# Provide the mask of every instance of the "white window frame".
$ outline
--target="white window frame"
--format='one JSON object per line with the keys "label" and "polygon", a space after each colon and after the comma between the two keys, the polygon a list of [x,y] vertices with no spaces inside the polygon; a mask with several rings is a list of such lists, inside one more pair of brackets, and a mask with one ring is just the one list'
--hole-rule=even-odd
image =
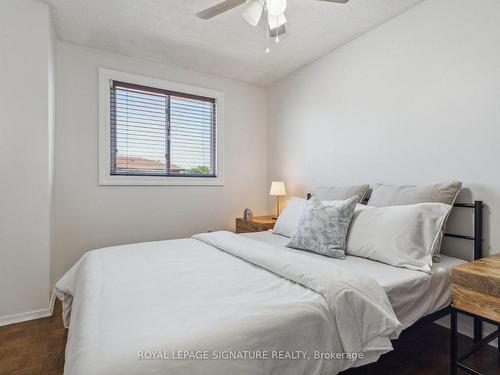
{"label": "white window frame", "polygon": [[[223,185],[223,158],[224,108],[224,93],[221,91],[175,82],[99,67],[98,71],[99,131],[99,185],[195,185],[218,186]],[[111,124],[110,101],[110,80],[115,80],[135,84],[184,93],[214,98],[216,107],[216,177],[201,177],[149,176],[129,176],[111,175],[110,153],[110,128]]]}

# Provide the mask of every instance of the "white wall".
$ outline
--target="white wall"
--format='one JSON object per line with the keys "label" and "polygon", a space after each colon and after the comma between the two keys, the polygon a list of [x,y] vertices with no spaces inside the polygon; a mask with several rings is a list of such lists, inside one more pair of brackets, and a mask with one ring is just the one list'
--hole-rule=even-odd
{"label": "white wall", "polygon": [[[267,95],[263,88],[238,82],[151,63],[66,43],[58,43],[57,60],[57,109],[55,203],[55,228],[54,280],[61,276],[86,250],[112,245],[189,236],[197,232],[233,227],[235,217],[242,214],[244,208],[249,207],[257,214],[266,212],[267,174]],[[224,186],[98,186],[98,129],[97,70],[99,66],[174,81],[220,90],[225,93],[224,136]]]}
{"label": "white wall", "polygon": [[0,92],[0,168],[2,175],[0,186],[1,207],[0,226],[0,325],[49,314],[50,269],[50,235],[52,174],[53,100],[54,37],[49,10],[45,4],[28,0],[1,0],[0,5],[0,81],[2,85]]}
{"label": "white wall", "polygon": [[486,203],[486,246],[491,254],[500,250],[500,175],[499,171],[500,109],[500,2],[496,0],[429,0],[269,87],[269,180],[283,179],[292,193],[300,195],[313,187],[325,184],[385,183],[406,184],[421,184],[453,179],[461,179],[467,187],[463,199],[483,199]]}

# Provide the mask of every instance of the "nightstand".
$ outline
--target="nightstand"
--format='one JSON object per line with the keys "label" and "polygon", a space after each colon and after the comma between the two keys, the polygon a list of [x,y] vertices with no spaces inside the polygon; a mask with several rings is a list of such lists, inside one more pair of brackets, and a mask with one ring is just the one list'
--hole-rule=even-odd
{"label": "nightstand", "polygon": [[[457,374],[457,367],[471,374],[480,374],[462,363],[465,359],[475,352],[481,347],[499,337],[500,329],[500,254],[477,260],[454,268],[452,272],[451,297],[451,331],[450,372],[452,375]],[[459,357],[457,353],[457,313],[461,313],[473,317],[477,321],[482,321],[490,323],[499,327],[497,330],[484,338],[480,338],[467,352]]]}
{"label": "nightstand", "polygon": [[236,233],[246,233],[255,232],[266,231],[270,229],[273,229],[277,219],[272,218],[274,217],[270,215],[268,216],[262,216],[254,217],[250,219],[246,220],[242,218],[236,218]]}

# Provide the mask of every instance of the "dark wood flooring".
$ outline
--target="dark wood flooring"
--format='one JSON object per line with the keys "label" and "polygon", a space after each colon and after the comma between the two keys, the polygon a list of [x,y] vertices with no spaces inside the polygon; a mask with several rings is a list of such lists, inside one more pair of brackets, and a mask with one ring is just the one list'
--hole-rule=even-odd
{"label": "dark wood flooring", "polygon": [[67,337],[67,330],[63,327],[61,315],[62,306],[57,300],[54,310],[53,316],[46,318],[29,321],[0,327],[0,375],[58,375],[63,374],[64,360],[64,353]]}
{"label": "dark wood flooring", "polygon": [[[67,336],[67,332],[62,325],[61,314],[61,305],[57,301],[54,313],[52,317],[0,327],[0,375],[63,375],[64,359],[64,352]],[[376,363],[347,371],[342,375],[371,375],[386,374],[409,375],[445,375],[449,373],[449,330],[433,324],[417,328],[411,328],[403,332],[401,338],[395,342],[395,350],[385,355]],[[500,375],[500,355],[496,348],[490,346],[483,349],[468,360],[468,364],[479,370],[485,375]],[[465,350],[472,340],[461,335],[459,339],[461,350]]]}

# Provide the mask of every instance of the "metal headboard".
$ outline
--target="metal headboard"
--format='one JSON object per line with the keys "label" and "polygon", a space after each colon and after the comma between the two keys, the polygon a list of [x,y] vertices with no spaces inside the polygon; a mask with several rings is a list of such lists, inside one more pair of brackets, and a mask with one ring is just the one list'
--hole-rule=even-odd
{"label": "metal headboard", "polygon": [[483,201],[474,201],[474,204],[462,203],[455,203],[453,207],[459,207],[473,209],[474,215],[474,232],[473,236],[464,235],[449,233],[445,233],[444,236],[472,241],[473,241],[474,247],[474,261],[483,257],[483,208],[484,206]]}
{"label": "metal headboard", "polygon": [[[468,203],[455,203],[452,207],[460,208],[464,208],[473,209],[474,217],[474,232],[473,236],[450,233],[445,232],[444,236],[454,238],[466,240],[473,241],[474,248],[473,259],[475,260],[479,259],[483,257],[483,208],[484,206],[483,201],[475,201],[472,204]],[[312,193],[307,193],[307,197],[308,201],[312,196]],[[366,205],[368,201],[368,197],[361,203]]]}

